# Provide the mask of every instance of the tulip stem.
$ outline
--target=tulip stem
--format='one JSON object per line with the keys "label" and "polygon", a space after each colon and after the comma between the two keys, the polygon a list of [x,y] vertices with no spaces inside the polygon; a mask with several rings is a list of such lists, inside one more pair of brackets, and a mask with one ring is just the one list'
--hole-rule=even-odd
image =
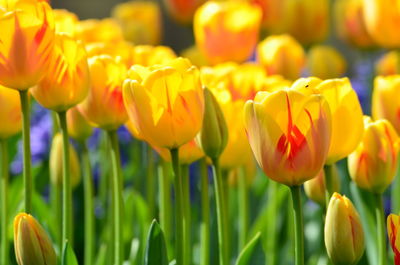
{"label": "tulip stem", "polygon": [[24,193],[25,213],[30,214],[32,209],[31,205],[33,185],[32,177],[31,172],[31,160],[30,137],[30,111],[28,91],[26,90],[24,91],[19,91],[21,105],[22,117],[22,124],[23,146],[23,171]]}
{"label": "tulip stem", "polygon": [[209,183],[207,167],[206,159],[202,159],[200,163],[201,185],[201,205],[202,209],[201,232],[201,252],[200,265],[210,265],[209,259],[210,247],[210,216],[209,195],[208,191],[209,187]]}
{"label": "tulip stem", "polygon": [[[171,200],[170,167],[168,162],[162,161],[159,170],[159,195],[160,203],[159,201],[160,207],[160,224],[164,233],[168,249],[170,251],[171,233]],[[168,251],[170,257],[171,253],[172,252]]]}
{"label": "tulip stem", "polygon": [[183,197],[182,201],[184,216],[183,220],[184,222],[184,227],[185,231],[184,238],[185,239],[183,247],[185,248],[184,252],[186,255],[184,258],[184,264],[191,264],[191,224],[190,197],[190,183],[189,166],[187,165],[183,165],[181,166],[182,186],[182,193]]}
{"label": "tulip stem", "polygon": [[376,203],[375,210],[377,225],[378,242],[379,246],[378,248],[379,252],[379,260],[378,264],[381,265],[386,265],[387,261],[386,239],[386,231],[384,214],[383,207],[383,201],[382,194],[375,194],[375,199]]}
{"label": "tulip stem", "polygon": [[331,197],[333,193],[333,165],[325,165],[324,168],[324,172],[325,190],[325,196],[326,208],[329,204],[329,202]]}
{"label": "tulip stem", "polygon": [[291,191],[293,206],[294,219],[295,233],[295,264],[298,265],[303,265],[304,263],[304,238],[303,215],[302,211],[301,192],[301,186],[293,186],[289,188],[291,189]]}
{"label": "tulip stem", "polygon": [[187,254],[183,252],[187,249],[184,247],[185,237],[185,229],[184,225],[185,221],[185,215],[183,201],[182,178],[181,179],[179,160],[179,148],[170,149],[174,174],[175,202],[176,200],[175,215],[175,231],[176,235],[175,240],[175,245],[176,265],[188,265],[184,263],[186,255]]}
{"label": "tulip stem", "polygon": [[71,246],[72,226],[72,192],[70,176],[70,155],[68,130],[67,126],[66,113],[65,111],[58,113],[59,122],[62,135],[63,143],[63,178],[62,185],[62,212],[63,210],[62,219],[62,237],[63,249],[65,249],[65,246],[68,241]]}
{"label": "tulip stem", "polygon": [[110,152],[112,167],[113,176],[112,177],[112,195],[113,207],[114,215],[113,213],[114,221],[114,265],[121,265],[123,261],[123,252],[122,229],[122,182],[120,162],[120,157],[117,132],[114,130],[110,130],[112,131],[107,131],[108,136],[110,145]]}
{"label": "tulip stem", "polygon": [[238,200],[239,222],[239,251],[241,251],[245,246],[247,241],[247,237],[248,219],[249,219],[248,214],[248,193],[246,180],[245,171],[243,167],[238,168],[238,189],[239,193],[238,196],[239,202]]}
{"label": "tulip stem", "polygon": [[227,227],[228,226],[227,217],[227,211],[223,187],[223,181],[219,164],[218,158],[212,160],[212,166],[213,172],[216,201],[217,218],[218,232],[219,254],[220,265],[228,265],[229,260],[228,253]]}
{"label": "tulip stem", "polygon": [[8,155],[7,140],[0,140],[0,147],[1,163],[0,167],[1,171],[0,176],[1,180],[0,185],[0,203],[1,201],[0,208],[0,223],[1,221],[0,229],[0,233],[1,237],[0,242],[1,246],[0,257],[0,265],[6,265],[9,263],[9,259],[7,230],[8,212],[8,177],[9,179],[8,171]]}
{"label": "tulip stem", "polygon": [[89,154],[87,146],[85,141],[82,141],[81,145],[82,149],[82,156],[81,156],[83,168],[84,188],[84,207],[85,205],[84,214],[84,229],[85,233],[84,262],[85,265],[89,265],[93,264],[94,246],[94,206],[93,195],[94,197],[93,188],[93,183],[91,169]]}
{"label": "tulip stem", "polygon": [[149,213],[150,221],[154,219],[155,217],[155,202],[156,204],[155,197],[156,199],[155,192],[155,180],[154,167],[155,161],[154,156],[154,152],[150,145],[146,144],[147,148],[147,175],[146,188],[147,188],[146,192],[147,200],[149,207]]}

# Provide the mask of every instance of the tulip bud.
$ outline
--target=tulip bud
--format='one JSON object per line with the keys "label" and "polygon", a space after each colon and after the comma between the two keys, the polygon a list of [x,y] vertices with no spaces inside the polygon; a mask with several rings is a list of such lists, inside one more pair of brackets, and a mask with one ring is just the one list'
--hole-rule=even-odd
{"label": "tulip bud", "polygon": [[212,159],[217,159],[221,154],[225,148],[227,144],[228,138],[228,134],[227,125],[222,111],[216,99],[212,93],[205,87],[204,92],[205,109],[204,112],[203,124],[202,128],[197,137],[198,142],[206,155]]}
{"label": "tulip bud", "polygon": [[391,246],[394,253],[394,259],[395,265],[399,265],[400,263],[400,240],[399,242],[400,236],[400,215],[390,214],[387,219],[387,228],[389,240]]}
{"label": "tulip bud", "polygon": [[42,227],[31,215],[24,213],[19,213],[14,220],[14,238],[15,254],[18,265],[57,265],[57,258],[51,242],[46,232]]}
{"label": "tulip bud", "polygon": [[93,131],[93,129],[80,112],[77,107],[76,107],[69,109],[67,112],[67,116],[68,132],[71,137],[77,140],[84,140],[91,136]]}
{"label": "tulip bud", "polygon": [[324,232],[325,238],[325,245],[329,256],[334,265],[343,265],[356,264],[361,257],[364,251],[364,233],[359,215],[352,203],[349,199],[335,192],[332,196],[327,209]]}
{"label": "tulip bud", "polygon": [[[63,181],[63,165],[62,167],[63,159],[63,144],[62,137],[61,133],[57,133],[53,138],[50,153],[49,163],[50,165],[50,179],[53,184],[58,186],[62,185]],[[81,177],[80,166],[78,156],[74,147],[69,143],[70,153],[69,151],[70,157],[70,165],[71,183],[71,187],[74,188],[80,183]]]}
{"label": "tulip bud", "polygon": [[399,74],[398,70],[398,65],[400,64],[399,59],[400,61],[400,55],[398,51],[390,51],[382,56],[376,63],[375,66],[375,72],[377,76],[381,75],[382,76],[386,76]]}
{"label": "tulip bud", "polygon": [[20,98],[18,92],[9,88],[4,87],[0,85],[0,115],[1,119],[0,126],[0,139],[5,139],[17,133],[21,130],[21,118],[22,120],[21,111]]}
{"label": "tulip bud", "polygon": [[307,67],[309,71],[311,76],[315,76],[322,79],[337,78],[342,76],[346,71],[346,61],[342,55],[334,48],[329,46],[323,45],[316,45],[311,48],[308,54],[307,61]]}
{"label": "tulip bud", "polygon": [[[322,206],[326,204],[325,196],[325,192],[326,188],[325,185],[325,175],[324,170],[321,170],[316,177],[304,183],[304,189],[306,194],[308,198]],[[340,189],[340,180],[338,174],[337,169],[335,165],[333,165],[332,183],[333,187],[333,191],[339,191]]]}

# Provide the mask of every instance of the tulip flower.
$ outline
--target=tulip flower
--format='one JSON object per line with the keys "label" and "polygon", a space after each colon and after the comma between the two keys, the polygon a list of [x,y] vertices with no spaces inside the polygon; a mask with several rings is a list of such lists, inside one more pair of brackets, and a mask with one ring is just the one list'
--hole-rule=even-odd
{"label": "tulip flower", "polygon": [[90,83],[88,66],[86,53],[83,44],[76,41],[67,35],[63,34],[59,34],[56,38],[55,45],[49,66],[52,71],[47,73],[37,86],[31,89],[32,94],[39,103],[46,108],[59,112],[63,112],[81,102],[87,95]]}
{"label": "tulip flower", "polygon": [[121,62],[107,55],[103,55],[99,56],[95,56],[89,59],[89,68],[91,79],[91,85],[88,97],[83,102],[78,105],[78,109],[91,125],[107,130],[114,130],[124,124],[128,117],[123,103],[122,92],[122,85],[123,81],[126,77],[127,71],[126,66]]}
{"label": "tulip flower", "polygon": [[119,57],[118,60],[125,64],[128,69],[133,63],[133,54],[134,46],[130,43],[126,41],[119,41],[117,42],[98,42],[87,44],[85,47],[89,58],[92,57],[102,55],[108,55],[115,58]]}
{"label": "tulip flower", "polygon": [[383,119],[374,121],[369,117],[365,115],[364,120],[364,125],[365,131],[362,139],[355,151],[348,156],[348,166],[350,175],[353,181],[360,187],[373,193],[382,194],[392,182],[396,173],[397,167],[397,161],[399,145],[399,138],[394,128],[388,121]]}
{"label": "tulip flower", "polygon": [[138,64],[144,66],[152,66],[156,64],[163,64],[177,57],[173,50],[171,48],[164,46],[156,46],[142,45],[138,45],[133,48],[133,55],[132,61],[133,59],[133,64]]}
{"label": "tulip flower", "polygon": [[124,39],[122,30],[118,23],[115,20],[108,18],[100,20],[91,19],[80,21],[77,25],[75,30],[76,38],[82,41],[87,44],[97,42],[116,42],[123,41]]}
{"label": "tulip flower", "polygon": [[75,29],[77,25],[79,20],[76,14],[73,13],[63,9],[55,9],[54,8],[53,13],[55,24],[55,29],[56,33],[61,33],[66,34],[72,37],[75,37]]}
{"label": "tulip flower", "polygon": [[395,128],[398,134],[400,131],[400,119],[399,121],[400,101],[395,100],[400,94],[400,75],[393,75],[391,76],[377,76],[374,81],[374,86],[372,98],[372,115],[374,119],[387,119]]}
{"label": "tulip flower", "polygon": [[23,91],[27,90],[37,84],[46,73],[49,68],[49,61],[53,46],[54,32],[54,23],[51,8],[47,3],[38,1],[26,0],[20,0],[12,7],[0,9],[0,27],[3,31],[0,35],[0,71],[0,84],[7,87]]}
{"label": "tulip flower", "polygon": [[[62,137],[61,133],[57,133],[53,138],[51,147],[49,160],[50,170],[50,179],[53,184],[57,186],[61,186],[63,181],[63,168],[62,164],[63,162],[62,158],[63,154],[63,146]],[[70,159],[69,158],[70,166],[70,172],[71,182],[70,182],[72,189],[78,186],[81,180],[81,174],[80,170],[81,170],[77,153],[74,147],[69,143],[69,147],[70,153],[69,151]]]}
{"label": "tulip flower", "polygon": [[162,31],[161,11],[158,3],[151,1],[128,1],[130,2],[121,3],[115,6],[112,12],[112,16],[118,21],[121,26],[125,39],[136,44],[145,44],[156,45],[160,43]]}
{"label": "tulip flower", "polygon": [[334,2],[334,8],[335,22],[337,34],[341,40],[355,47],[364,49],[371,48],[376,44],[368,32],[366,28],[365,19],[363,9],[364,4],[362,0],[338,0]]}
{"label": "tulip flower", "polygon": [[397,51],[390,51],[382,56],[376,63],[375,66],[375,71],[376,75],[381,76],[387,76],[394,75],[398,74],[398,68],[400,57],[399,59],[400,55]]}
{"label": "tulip flower", "polygon": [[[192,140],[185,144],[180,147],[179,151],[180,163],[183,165],[189,165],[205,156],[203,151],[198,145],[195,140]],[[154,147],[154,148],[164,160],[165,161],[171,161],[171,156],[169,150],[164,148],[160,148]]]}
{"label": "tulip flower", "polygon": [[400,265],[400,242],[399,244],[400,234],[399,228],[400,224],[400,218],[399,216],[394,214],[390,214],[387,219],[387,228],[389,240],[390,243],[394,253],[394,261],[395,265]]}
{"label": "tulip flower", "polygon": [[281,75],[287,79],[292,80],[299,78],[302,70],[305,64],[305,55],[304,51],[302,47],[295,39],[288,35],[274,35],[268,37],[258,44],[257,51],[257,59],[260,64],[264,66],[266,70],[269,75]]}
{"label": "tulip flower", "polygon": [[197,8],[205,2],[207,0],[163,0],[163,1],[170,16],[177,22],[183,24],[189,24],[192,22],[194,14]]}
{"label": "tulip flower", "polygon": [[387,1],[377,0],[363,0],[363,4],[364,18],[366,26],[368,32],[376,43],[381,46],[387,48],[400,48],[400,37],[398,33],[398,25],[400,21],[400,7],[398,2],[395,1],[389,5]]}
{"label": "tulip flower", "polygon": [[286,5],[287,1],[265,0],[250,0],[250,2],[255,4],[259,6],[262,10],[262,27],[269,32],[273,33],[278,32],[283,32],[282,26],[283,24],[282,22],[284,18],[285,10]]}
{"label": "tulip flower", "polygon": [[49,237],[46,232],[42,227],[31,215],[24,213],[19,213],[14,220],[14,238],[15,254],[18,265],[57,265],[57,258]]}
{"label": "tulip flower", "polygon": [[349,264],[357,264],[361,257],[364,251],[364,233],[359,215],[352,203],[346,196],[342,196],[338,193],[334,193],[331,198],[327,209],[324,232],[325,236],[325,244],[329,257],[334,265]]}
{"label": "tulip flower", "polygon": [[194,17],[194,31],[196,44],[200,50],[211,64],[215,64],[228,61],[232,61],[241,62],[247,60],[252,54],[257,44],[261,20],[261,11],[259,7],[245,2],[235,1],[225,1],[220,2],[214,1],[208,1],[197,10]]}
{"label": "tulip flower", "polygon": [[[317,176],[312,179],[305,182],[304,185],[304,189],[306,194],[308,198],[322,206],[325,206],[326,202],[325,197],[325,189],[326,191],[325,181],[324,170],[321,170],[318,174]],[[340,189],[340,181],[336,167],[334,167],[334,173],[332,176],[333,191],[339,191]]]}
{"label": "tulip flower", "polygon": [[151,67],[145,67],[138,65],[134,65],[130,70],[123,89],[125,105],[131,120],[142,135],[150,142],[158,147],[162,147],[170,149],[178,147],[190,141],[200,130],[202,123],[204,107],[204,101],[202,89],[200,82],[199,71],[186,59],[178,58],[163,65],[155,65]]}
{"label": "tulip flower", "polygon": [[253,101],[249,101],[245,104],[244,111],[245,126],[248,139],[254,155],[258,163],[269,178],[283,184],[290,186],[295,186],[300,185],[306,181],[315,177],[321,169],[324,163],[329,150],[331,134],[331,118],[328,104],[322,96],[316,95],[307,95],[294,90],[282,90],[271,93],[267,92],[258,92]]}
{"label": "tulip flower", "polygon": [[2,121],[0,123],[0,139],[4,140],[17,133],[21,131],[21,120],[22,120],[20,99],[18,92],[9,88],[4,87],[0,85],[0,115]]}
{"label": "tulip flower", "polygon": [[342,55],[334,48],[329,46],[321,45],[316,45],[311,48],[308,54],[307,59],[307,67],[311,75],[324,79],[337,78],[342,76],[346,71],[347,66],[346,61]]}
{"label": "tulip flower", "polygon": [[183,57],[189,59],[192,63],[198,67],[206,66],[209,64],[206,58],[205,57],[198,48],[197,46],[192,46],[188,48],[187,48],[180,53],[181,57]]}

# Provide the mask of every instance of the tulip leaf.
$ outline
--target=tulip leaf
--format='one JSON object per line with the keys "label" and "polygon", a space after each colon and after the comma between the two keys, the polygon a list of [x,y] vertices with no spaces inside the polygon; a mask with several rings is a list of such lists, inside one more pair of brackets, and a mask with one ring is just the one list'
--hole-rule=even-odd
{"label": "tulip leaf", "polygon": [[168,265],[168,259],[166,246],[164,236],[160,226],[159,225],[156,220],[153,220],[149,232],[147,240],[144,261],[144,265]]}
{"label": "tulip leaf", "polygon": [[247,244],[243,249],[240,254],[235,264],[238,265],[245,265],[249,264],[251,257],[254,251],[256,246],[260,239],[261,235],[261,234],[259,231]]}
{"label": "tulip leaf", "polygon": [[62,265],[78,265],[78,262],[75,254],[70,244],[67,242],[64,247],[62,257]]}
{"label": "tulip leaf", "polygon": [[107,256],[107,245],[102,243],[98,251],[96,256],[97,256],[96,260],[95,265],[104,265],[106,264]]}

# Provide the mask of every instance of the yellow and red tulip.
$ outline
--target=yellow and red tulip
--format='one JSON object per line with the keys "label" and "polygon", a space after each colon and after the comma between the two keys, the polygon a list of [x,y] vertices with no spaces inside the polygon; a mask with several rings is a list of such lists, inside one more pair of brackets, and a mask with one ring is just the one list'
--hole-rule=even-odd
{"label": "yellow and red tulip", "polygon": [[394,253],[394,261],[395,265],[400,265],[400,229],[399,231],[400,223],[400,215],[390,214],[387,219],[387,228],[389,240],[391,246]]}
{"label": "yellow and red tulip", "polygon": [[205,2],[207,0],[165,0],[163,1],[166,7],[168,12],[173,19],[179,23],[185,24],[189,24],[192,22],[194,14],[197,8]]}
{"label": "yellow and red tulip", "polygon": [[258,163],[268,177],[277,182],[290,186],[295,186],[303,184],[306,181],[315,177],[321,169],[324,163],[329,150],[331,134],[331,119],[329,105],[321,95],[307,95],[295,90],[290,89],[288,90],[281,90],[274,92],[258,92],[253,101],[249,101],[245,104],[244,111],[245,126],[248,139],[254,155]]}
{"label": "yellow and red tulip", "polygon": [[287,1],[281,0],[250,0],[250,2],[257,5],[261,8],[262,12],[262,27],[269,32],[273,33],[276,32],[283,32],[282,26],[283,26],[282,20],[283,20],[285,12],[284,13]]}
{"label": "yellow and red tulip", "polygon": [[307,67],[309,72],[311,76],[315,76],[319,78],[324,79],[337,78],[343,76],[346,71],[347,66],[346,61],[342,55],[334,48],[330,46],[324,45],[316,45],[311,48],[308,53],[307,58]]}
{"label": "yellow and red tulip", "polygon": [[75,31],[77,39],[82,40],[86,44],[97,42],[116,42],[123,41],[124,39],[123,33],[121,28],[115,20],[108,18],[100,20],[91,19],[79,21],[76,27]]}
{"label": "yellow and red tulip", "polygon": [[130,43],[126,41],[118,41],[116,42],[97,42],[88,44],[85,46],[87,53],[88,57],[92,57],[102,55],[108,55],[117,59],[124,63],[128,69],[133,63],[133,58],[134,46]]}
{"label": "yellow and red tulip", "polygon": [[21,120],[22,120],[20,99],[18,91],[13,90],[9,88],[4,87],[0,85],[0,116],[2,120],[0,123],[0,139],[6,139],[11,136],[17,133],[21,130]]}
{"label": "yellow and red tulip", "polygon": [[170,48],[166,46],[158,46],[142,45],[138,45],[133,48],[133,55],[132,53],[133,59],[132,57],[133,64],[138,64],[144,66],[151,66],[157,64],[164,64],[171,60],[176,58],[177,57],[174,51]]}
{"label": "yellow and red tulip", "polygon": [[5,8],[0,8],[0,27],[3,31],[0,35],[0,84],[7,87],[20,90],[26,90],[35,85],[40,81],[47,72],[49,68],[49,61],[53,47],[54,35],[54,22],[51,7],[45,2],[30,0],[22,0],[18,1],[5,1]]}
{"label": "yellow and red tulip", "polygon": [[72,37],[75,37],[75,30],[79,20],[76,14],[75,14],[64,9],[55,9],[54,8],[53,13],[55,24],[55,29],[56,33],[61,33],[66,34]]}
{"label": "yellow and red tulip", "polygon": [[400,65],[400,53],[397,51],[390,51],[382,56],[376,63],[375,66],[375,71],[376,75],[387,76],[399,74],[399,70],[398,66]]}
{"label": "yellow and red tulip", "polygon": [[[205,156],[203,151],[198,145],[194,139],[193,139],[179,148],[179,161],[181,165],[189,165]],[[171,160],[171,155],[169,150],[164,148],[162,148],[154,147],[154,148],[164,160],[170,162]]]}

